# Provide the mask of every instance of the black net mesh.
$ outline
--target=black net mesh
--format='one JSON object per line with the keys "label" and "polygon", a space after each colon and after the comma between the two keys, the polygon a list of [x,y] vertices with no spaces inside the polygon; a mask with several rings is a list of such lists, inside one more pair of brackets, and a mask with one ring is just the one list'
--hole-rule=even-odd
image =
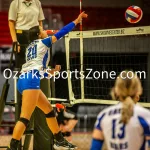
{"label": "black net mesh", "polygon": [[[84,80],[84,97],[87,99],[102,99],[106,100],[111,98],[109,94],[112,87],[116,78],[122,70],[131,70],[135,71],[140,78],[141,79],[144,90],[143,94],[140,101],[147,102],[148,94],[150,79],[148,78],[149,74],[148,66],[148,62],[150,46],[150,35],[138,35],[136,36],[125,36],[111,37],[89,38],[83,39],[83,67],[85,77]],[[71,80],[73,92],[76,99],[81,99],[81,92],[80,69],[81,65],[80,60],[80,39],[71,39],[69,45],[70,45],[69,49],[70,53],[70,62]]]}

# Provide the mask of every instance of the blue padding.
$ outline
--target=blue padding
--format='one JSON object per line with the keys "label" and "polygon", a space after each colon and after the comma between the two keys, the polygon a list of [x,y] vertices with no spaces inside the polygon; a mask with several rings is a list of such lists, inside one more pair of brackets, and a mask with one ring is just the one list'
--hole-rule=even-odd
{"label": "blue padding", "polygon": [[49,48],[50,48],[52,44],[51,37],[46,37],[48,38],[42,39],[43,44],[47,46]]}
{"label": "blue padding", "polygon": [[68,33],[74,29],[75,25],[75,24],[76,23],[72,22],[62,28],[60,31],[53,35],[58,39],[56,40],[58,40]]}
{"label": "blue padding", "polygon": [[147,123],[145,119],[139,116],[138,117],[139,121],[141,125],[142,126],[144,131],[144,135],[146,135],[150,136],[150,127],[148,123]]}
{"label": "blue padding", "polygon": [[101,150],[103,145],[103,141],[101,140],[92,139],[92,142],[90,150]]}

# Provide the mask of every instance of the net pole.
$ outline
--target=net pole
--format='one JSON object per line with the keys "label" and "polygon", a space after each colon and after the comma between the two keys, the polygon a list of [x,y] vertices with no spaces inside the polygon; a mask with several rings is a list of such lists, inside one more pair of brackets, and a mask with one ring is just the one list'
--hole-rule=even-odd
{"label": "net pole", "polygon": [[[80,62],[81,68],[80,69],[81,73],[85,73],[83,71],[83,29],[82,20],[81,18],[80,25]],[[81,98],[84,102],[84,80],[81,76]],[[82,13],[82,0],[80,0],[80,13]]]}
{"label": "net pole", "polygon": [[70,73],[70,60],[69,59],[70,55],[69,52],[70,54],[69,49],[69,44],[70,38],[66,36],[65,35],[65,39],[66,51],[66,62],[67,66],[68,80],[68,84],[69,98],[71,104],[75,103],[74,102],[74,94],[73,93],[71,80]]}

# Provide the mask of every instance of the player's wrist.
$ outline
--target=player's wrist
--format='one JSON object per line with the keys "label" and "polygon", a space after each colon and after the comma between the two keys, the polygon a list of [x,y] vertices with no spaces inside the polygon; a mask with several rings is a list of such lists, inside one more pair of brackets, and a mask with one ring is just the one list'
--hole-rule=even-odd
{"label": "player's wrist", "polygon": [[77,19],[72,22],[75,24],[75,26],[79,23],[79,19],[77,17]]}

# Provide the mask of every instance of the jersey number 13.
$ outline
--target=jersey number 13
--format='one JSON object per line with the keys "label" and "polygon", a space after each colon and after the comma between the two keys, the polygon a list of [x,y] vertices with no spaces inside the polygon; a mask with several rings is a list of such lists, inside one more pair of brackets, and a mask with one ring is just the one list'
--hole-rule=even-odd
{"label": "jersey number 13", "polygon": [[122,139],[125,137],[125,125],[121,123],[118,124],[116,119],[115,119],[113,120],[112,121],[112,137],[113,139],[117,138]]}

